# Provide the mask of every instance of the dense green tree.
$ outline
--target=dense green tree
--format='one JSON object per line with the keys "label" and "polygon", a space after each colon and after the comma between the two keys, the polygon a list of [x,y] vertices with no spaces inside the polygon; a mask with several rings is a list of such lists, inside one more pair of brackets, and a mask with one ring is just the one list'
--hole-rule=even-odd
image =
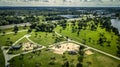
{"label": "dense green tree", "polygon": [[60,20],[58,24],[61,26],[62,26],[63,29],[65,29],[67,25],[67,20]]}
{"label": "dense green tree", "polygon": [[28,32],[28,34],[32,32],[32,29],[28,29],[27,34]]}
{"label": "dense green tree", "polygon": [[19,29],[18,26],[14,26],[13,30],[16,35]]}
{"label": "dense green tree", "polygon": [[2,32],[3,36],[7,33],[5,31]]}
{"label": "dense green tree", "polygon": [[63,67],[69,67],[69,62],[67,61],[65,61]]}
{"label": "dense green tree", "polygon": [[83,66],[79,61],[76,66],[77,67],[83,67]]}

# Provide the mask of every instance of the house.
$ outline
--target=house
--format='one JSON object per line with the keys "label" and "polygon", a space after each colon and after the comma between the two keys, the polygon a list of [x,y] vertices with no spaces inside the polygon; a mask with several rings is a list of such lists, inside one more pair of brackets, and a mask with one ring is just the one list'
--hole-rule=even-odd
{"label": "house", "polygon": [[19,50],[22,46],[20,43],[19,45],[11,46],[10,50]]}

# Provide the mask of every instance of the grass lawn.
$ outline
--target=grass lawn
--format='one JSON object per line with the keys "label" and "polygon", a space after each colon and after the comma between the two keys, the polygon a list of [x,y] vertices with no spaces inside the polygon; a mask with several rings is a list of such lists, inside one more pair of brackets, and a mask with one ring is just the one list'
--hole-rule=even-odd
{"label": "grass lawn", "polygon": [[[40,64],[41,62],[42,67],[61,67],[62,62],[60,61],[62,61],[61,58],[62,58],[61,55],[53,54],[53,53],[48,51],[42,50],[41,52],[37,51],[36,53],[31,53],[24,55],[24,56],[21,60],[20,57],[22,56],[20,56],[13,58],[14,60],[15,61],[10,63],[14,65],[12,66],[14,67],[18,66],[16,67],[22,67],[20,66],[24,64],[24,67],[35,67],[36,64]],[[48,63],[50,62],[50,58],[53,56],[55,56],[57,60],[56,61],[54,65],[49,65]],[[38,52],[38,56],[37,54]]]}
{"label": "grass lawn", "polygon": [[[15,33],[9,34],[7,34],[3,36],[4,35],[0,35],[0,45],[2,46],[6,46],[4,45],[8,46],[8,42],[7,44],[8,38],[10,38],[9,41],[11,41],[13,43],[26,34],[28,33],[24,31],[25,32],[20,32],[15,35],[13,34]],[[11,45],[11,44],[10,43],[10,45]]]}
{"label": "grass lawn", "polygon": [[[77,59],[78,55],[69,55],[66,53],[63,55],[59,55],[54,53],[50,51],[46,51],[45,49],[43,50],[32,53],[29,53],[25,55],[18,56],[14,58],[10,61],[12,63],[10,64],[14,66],[12,67],[21,67],[23,65],[25,67],[29,67],[27,66],[32,67],[36,67],[34,66],[39,65],[39,67],[41,63],[41,67],[61,67],[65,61],[68,61],[70,65],[73,64],[74,66],[75,67],[76,67],[77,62],[78,63]],[[89,67],[112,67],[110,66],[115,67],[117,67],[119,65],[120,61],[114,59],[99,53],[95,52],[95,54],[89,56],[85,56],[84,60],[83,61],[83,67],[88,67],[87,64],[88,66],[88,62],[92,62],[91,63]],[[53,61],[54,63],[55,64],[51,65],[48,63],[50,62]],[[54,57],[56,59],[52,60],[54,59],[50,59]]]}
{"label": "grass lawn", "polygon": [[88,62],[92,62],[91,63],[89,67],[111,67],[111,66],[113,67],[117,67],[120,63],[120,61],[113,58],[107,56],[99,53],[97,52],[96,51],[93,55],[87,56],[84,58],[83,63],[84,67],[88,67]]}
{"label": "grass lawn", "polygon": [[2,50],[0,48],[0,67],[5,67],[4,55],[3,54]]}
{"label": "grass lawn", "polygon": [[[115,47],[119,44],[116,44],[117,40],[115,39],[119,38],[112,32],[110,33],[105,31],[105,29],[102,29],[98,27],[96,31],[92,31],[88,29],[90,28],[83,30],[84,29],[80,30],[80,33],[78,37],[77,33],[78,32],[74,33],[71,32],[72,28],[70,24],[68,27],[67,25],[67,27],[64,31],[63,29],[61,33],[60,33],[60,29],[62,29],[62,27],[60,26],[56,26],[58,27],[54,30],[57,32],[64,36],[68,36],[70,38],[74,40],[82,43],[82,40],[85,39],[86,39],[86,45],[89,45],[90,46],[101,50],[111,54],[116,55],[117,47]],[[104,46],[101,46],[98,44],[97,43],[98,40],[100,36],[99,37],[99,33],[104,33],[104,35],[107,39],[107,41],[111,41],[111,42],[110,46],[111,45],[109,48],[105,42],[103,45]],[[91,40],[89,43],[89,38],[91,38]],[[113,38],[110,37],[113,36]]]}
{"label": "grass lawn", "polygon": [[[46,32],[38,32],[32,32],[31,37],[29,37],[30,39],[36,43],[40,44],[41,45],[47,46],[51,45],[55,43],[55,38],[60,36],[55,35],[54,37],[53,34],[54,33],[47,33],[47,37],[46,34]],[[63,39],[60,41],[64,41],[64,37]],[[37,37],[36,34],[36,33],[37,33]]]}

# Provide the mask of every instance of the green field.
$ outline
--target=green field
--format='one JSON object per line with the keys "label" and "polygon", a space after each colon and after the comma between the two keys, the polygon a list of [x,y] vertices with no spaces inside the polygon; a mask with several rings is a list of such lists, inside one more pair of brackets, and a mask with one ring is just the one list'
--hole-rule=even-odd
{"label": "green field", "polygon": [[[60,67],[65,63],[63,62],[68,61],[70,66],[71,66],[73,63],[74,67],[76,67],[76,65],[78,62],[78,55],[69,55],[66,53],[62,55],[60,55],[53,53],[50,51],[46,51],[46,49],[32,53],[28,53],[30,54],[22,55],[14,58],[9,62],[11,62],[11,66],[15,67],[18,66],[16,67],[21,67],[23,65],[25,67],[29,67],[27,66],[32,67],[36,67],[38,64],[38,67],[40,66],[43,67]],[[99,53],[95,52],[94,53],[93,55],[85,56],[82,65],[83,63],[83,67],[88,67],[88,62],[90,62],[89,67],[112,67],[110,66],[115,67],[117,67],[119,65],[120,61],[114,59]],[[55,63],[52,65],[49,64],[51,61]],[[50,59],[54,57],[56,59]]]}
{"label": "green field", "polygon": [[[85,29],[80,30],[80,34],[78,35],[77,36],[77,32],[73,33],[71,32],[72,30],[71,23],[67,23],[67,27],[66,29],[61,31],[61,33],[60,33],[60,29],[62,29],[62,27],[58,25],[54,30],[64,36],[66,37],[68,36],[69,38],[79,42],[83,43],[83,39],[86,39],[86,43],[85,44],[87,45],[111,54],[114,55],[116,55],[117,48],[115,47],[119,44],[116,44],[117,40],[115,39],[119,38],[112,32],[106,32],[105,29],[102,29],[99,27],[98,26],[96,31],[91,31],[88,26],[87,29],[83,30]],[[44,49],[43,50],[30,53],[23,55],[18,56],[9,61],[11,62],[10,63],[11,67],[44,67],[62,67],[63,63],[64,65],[65,61],[68,61],[70,65],[71,66],[76,67],[76,66],[78,62],[78,54],[76,55],[69,55],[67,52],[63,55],[56,54],[51,51]],[[120,63],[120,61],[112,58],[108,56],[104,55],[94,51],[94,54],[92,55],[85,55],[85,56],[82,63],[83,65],[83,67],[112,67],[117,67]],[[57,35],[53,32],[49,33],[50,32],[35,32],[34,30],[29,34],[32,35],[28,38],[34,42],[44,46],[48,46],[53,44],[56,43],[61,42],[66,40],[64,38]],[[14,33],[10,34],[0,35],[0,46],[10,46],[16,41],[20,38],[24,36],[28,32],[19,32],[15,35]],[[106,36],[107,41],[111,41],[111,42],[110,46],[107,46],[107,43],[104,43],[103,46],[97,44],[98,38],[99,40],[99,35],[100,33],[104,33],[105,38]],[[1,49],[0,52],[0,59],[0,64],[2,64],[2,67],[4,67],[4,60],[3,55]],[[21,39],[16,45],[20,43],[30,42],[25,38]],[[20,49],[16,51],[12,51],[13,54],[21,53],[23,52],[22,49]],[[5,31],[7,32],[11,32],[10,31],[6,29]],[[12,42],[12,44],[11,44],[7,42]],[[89,38],[91,38],[91,39],[89,42]],[[10,51],[9,51],[10,53],[12,52]],[[53,58],[55,59],[50,59]],[[53,64],[50,64],[51,63]]]}
{"label": "green field", "polygon": [[112,67],[110,66],[114,67],[117,67],[120,63],[120,61],[107,56],[99,53],[97,52],[95,52],[95,54],[88,56],[87,55],[84,59],[84,64],[83,62],[84,66],[85,67],[89,67],[87,66],[89,61],[90,63],[91,61],[90,67]]}
{"label": "green field", "polygon": [[[30,39],[36,43],[40,44],[41,45],[48,46],[54,44],[55,42],[56,37],[60,38],[59,36],[55,35],[53,37],[53,33],[39,32],[32,32],[31,37],[29,37]],[[65,40],[66,39],[62,38],[60,40],[60,42]],[[36,34],[37,34],[37,35],[36,36]]]}
{"label": "green field", "polygon": [[[105,29],[101,29],[99,26],[96,31],[92,31],[88,29],[90,28],[88,26],[87,29],[83,30],[84,29],[80,30],[80,33],[78,37],[77,32],[73,33],[71,32],[72,30],[71,24],[69,22],[67,26],[67,27],[64,31],[63,29],[61,33],[60,33],[60,29],[62,29],[62,27],[58,25],[55,29],[56,33],[57,32],[64,36],[68,36],[69,38],[79,42],[83,43],[83,39],[86,39],[86,45],[96,48],[111,54],[114,55],[116,55],[117,47],[115,47],[119,44],[116,44],[117,40],[115,39],[119,38],[112,32],[106,32]],[[111,43],[109,48],[107,45],[107,43],[104,43],[103,46],[102,46],[98,44],[97,43],[99,36],[100,38],[99,33],[104,33],[105,38],[106,36],[107,41],[110,41]],[[89,38],[91,38],[90,42],[89,39]],[[113,36],[113,38],[110,37]]]}
{"label": "green field", "polygon": [[[0,44],[1,46],[9,46],[9,45],[12,45],[15,41],[17,41],[18,39],[25,35],[25,34],[27,34],[27,32],[20,32],[15,35],[13,32],[12,34],[6,34],[4,36],[3,35],[0,35],[0,43],[2,43]],[[9,42],[12,42],[11,44]],[[8,38],[10,38],[8,39]],[[10,41],[8,42],[8,41]]]}

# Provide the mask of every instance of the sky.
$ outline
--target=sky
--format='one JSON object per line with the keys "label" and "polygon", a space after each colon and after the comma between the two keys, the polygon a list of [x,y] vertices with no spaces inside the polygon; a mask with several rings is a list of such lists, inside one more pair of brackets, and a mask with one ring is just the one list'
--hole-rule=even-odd
{"label": "sky", "polygon": [[63,6],[67,7],[65,6],[70,7],[120,7],[120,0],[0,0],[0,6],[62,6],[65,7]]}

